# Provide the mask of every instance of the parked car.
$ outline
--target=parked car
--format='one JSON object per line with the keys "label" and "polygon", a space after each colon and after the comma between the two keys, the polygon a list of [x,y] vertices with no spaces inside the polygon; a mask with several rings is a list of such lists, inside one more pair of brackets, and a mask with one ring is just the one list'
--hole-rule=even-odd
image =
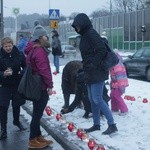
{"label": "parked car", "polygon": [[141,76],[145,76],[148,81],[150,81],[150,47],[144,47],[146,48],[142,48],[136,51],[133,55],[129,55],[127,59],[124,60],[124,64],[126,68],[127,74],[128,76],[132,74]]}
{"label": "parked car", "polygon": [[61,46],[62,50],[62,57],[64,58],[66,56],[73,55],[75,58],[76,56],[77,51],[76,48],[71,45],[63,45]]}

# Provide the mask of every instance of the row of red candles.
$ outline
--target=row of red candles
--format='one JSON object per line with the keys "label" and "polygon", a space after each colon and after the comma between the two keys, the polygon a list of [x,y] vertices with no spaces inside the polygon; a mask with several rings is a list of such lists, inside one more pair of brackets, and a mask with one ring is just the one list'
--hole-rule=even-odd
{"label": "row of red candles", "polygon": [[[94,139],[90,139],[88,140],[88,139],[88,135],[84,132],[84,130],[80,128],[78,129],[77,130],[74,124],[74,123],[71,122],[67,124],[67,127],[70,132],[71,132],[75,131],[78,138],[79,138],[83,141],[85,141],[89,140],[88,141],[88,146],[90,150],[94,150],[92,149],[97,148],[96,150],[105,150],[104,146],[101,144],[97,144]],[[51,106],[46,106],[45,110],[48,116],[51,116],[53,113],[51,108],[49,107]],[[57,113],[56,116],[56,120],[58,121],[63,118],[61,114],[59,113]]]}
{"label": "row of red candles", "polygon": [[[136,99],[135,97],[133,96],[125,95],[124,98],[126,100],[135,101]],[[137,99],[140,100],[144,103],[148,103],[148,99],[147,98],[143,98],[143,99],[139,96]]]}

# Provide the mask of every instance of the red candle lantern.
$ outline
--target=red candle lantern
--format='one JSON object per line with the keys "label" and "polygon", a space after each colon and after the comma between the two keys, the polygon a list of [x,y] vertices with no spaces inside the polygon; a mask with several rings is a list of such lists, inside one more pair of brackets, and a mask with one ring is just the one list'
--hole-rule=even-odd
{"label": "red candle lantern", "polygon": [[125,99],[127,100],[127,95],[125,95],[124,98]]}
{"label": "red candle lantern", "polygon": [[81,140],[86,141],[88,140],[88,135],[84,132],[82,132]]}
{"label": "red candle lantern", "polygon": [[50,106],[46,106],[45,109],[45,111],[51,110]]}
{"label": "red candle lantern", "polygon": [[52,94],[56,94],[56,93],[55,89],[53,92],[52,90]]}
{"label": "red candle lantern", "polygon": [[57,121],[59,121],[62,116],[61,114],[57,114],[56,117]]}
{"label": "red candle lantern", "polygon": [[80,138],[81,138],[83,133],[83,128],[82,130],[81,128],[77,130],[76,135]]}
{"label": "red candle lantern", "polygon": [[68,129],[71,133],[73,131],[75,126],[74,125],[73,123],[69,123],[68,125]]}
{"label": "red candle lantern", "polygon": [[52,114],[52,110],[50,109],[51,110],[47,110],[46,112],[48,116],[51,116]]}
{"label": "red candle lantern", "polygon": [[143,103],[148,103],[148,102],[147,98],[143,98]]}
{"label": "red candle lantern", "polygon": [[96,143],[95,143],[94,139],[90,139],[88,143],[88,146],[90,150],[93,150],[95,146]]}
{"label": "red candle lantern", "polygon": [[135,101],[135,97],[131,97],[131,101]]}
{"label": "red candle lantern", "polygon": [[100,144],[99,144],[97,149],[95,150],[105,150],[104,146]]}

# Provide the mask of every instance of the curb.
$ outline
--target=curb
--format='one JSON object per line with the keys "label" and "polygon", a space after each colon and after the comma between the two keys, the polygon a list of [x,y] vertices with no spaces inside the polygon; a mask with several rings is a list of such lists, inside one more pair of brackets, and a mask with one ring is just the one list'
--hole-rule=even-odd
{"label": "curb", "polygon": [[[61,131],[61,128],[58,126],[54,127],[50,127],[47,123],[47,122],[46,118],[42,118],[41,121],[41,125],[54,139],[66,150],[83,150],[83,148],[82,148],[78,145],[77,144],[70,141],[66,138],[65,139],[65,134],[63,135]],[[21,107],[31,116],[32,114],[32,112],[29,107],[26,106],[26,104]]]}

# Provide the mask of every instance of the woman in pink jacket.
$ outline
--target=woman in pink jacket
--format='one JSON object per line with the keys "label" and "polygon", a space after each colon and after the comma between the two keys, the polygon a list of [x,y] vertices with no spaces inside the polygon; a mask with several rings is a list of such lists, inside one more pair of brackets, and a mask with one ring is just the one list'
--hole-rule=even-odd
{"label": "woman in pink jacket", "polygon": [[[46,30],[40,25],[37,25],[34,30],[33,33],[33,35],[31,41],[29,42],[28,43],[25,49],[25,54],[27,55],[26,59],[26,63],[28,64],[30,60],[31,63],[31,66],[34,74],[37,74],[41,76],[42,80],[42,91],[41,98],[37,101],[33,101],[33,109],[32,118],[30,126],[29,149],[30,148],[32,148],[41,149],[53,143],[53,141],[44,139],[41,133],[40,126],[40,120],[43,114],[45,106],[46,106],[50,95],[52,94],[52,90],[53,86],[52,77],[49,59],[48,58],[48,52],[49,54],[48,48],[50,47],[50,43],[49,43]],[[30,59],[30,58],[32,52],[32,58]]]}
{"label": "woman in pink jacket", "polygon": [[127,106],[124,101],[122,97],[121,97],[124,92],[125,92],[125,88],[128,86],[128,82],[125,66],[123,64],[122,57],[117,53],[116,53],[119,59],[119,63],[117,65],[112,68],[111,68],[110,72],[111,82],[110,81],[111,91],[110,95],[111,101],[111,110],[117,112],[120,110],[120,115],[124,114],[129,111],[128,110]]}

